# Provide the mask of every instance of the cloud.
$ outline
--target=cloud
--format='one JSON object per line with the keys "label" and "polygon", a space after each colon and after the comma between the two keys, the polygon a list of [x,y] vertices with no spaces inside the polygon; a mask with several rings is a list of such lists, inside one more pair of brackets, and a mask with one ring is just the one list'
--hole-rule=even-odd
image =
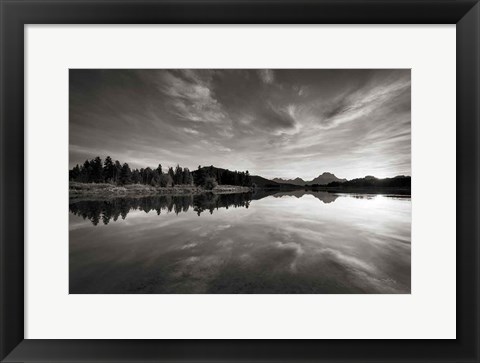
{"label": "cloud", "polygon": [[203,79],[191,70],[175,74],[172,72],[165,72],[159,86],[162,92],[171,99],[172,113],[180,118],[188,121],[201,122],[222,122],[225,118],[225,112],[212,94],[211,89],[210,79]]}
{"label": "cloud", "polygon": [[405,89],[410,87],[410,80],[401,79],[393,83],[377,85],[371,88],[366,87],[346,96],[344,95],[333,100],[333,102],[322,110],[315,107],[309,111],[313,114],[317,112],[321,114],[317,120],[320,125],[328,128],[337,126],[343,123],[355,121],[372,114],[382,112],[385,106],[394,101]]}
{"label": "cloud", "polygon": [[177,164],[194,170],[199,165],[209,165],[240,170],[248,170],[252,174],[271,178],[275,177],[312,179],[325,171],[347,178],[361,177],[365,175],[388,176],[411,173],[411,87],[409,70],[318,70],[314,69],[262,70],[98,70],[70,70],[70,103],[69,107],[70,167],[99,155],[103,158],[107,155],[136,167],[173,166]]}
{"label": "cloud", "polygon": [[345,267],[349,269],[356,270],[365,271],[369,273],[376,273],[376,267],[369,263],[361,259],[354,256],[350,256],[345,254],[340,251],[329,248],[322,249],[323,254],[329,255],[329,257],[333,257],[335,259]]}
{"label": "cloud", "polygon": [[189,128],[183,128],[183,131],[189,134],[196,135],[200,134],[199,133],[199,131]]}
{"label": "cloud", "polygon": [[231,152],[232,150],[231,148],[224,146],[218,142],[216,141],[200,140],[200,143],[204,144],[208,149],[212,151],[223,152]]}
{"label": "cloud", "polygon": [[273,70],[267,69],[263,69],[258,71],[259,76],[262,81],[267,84],[270,84],[274,82],[274,74]]}

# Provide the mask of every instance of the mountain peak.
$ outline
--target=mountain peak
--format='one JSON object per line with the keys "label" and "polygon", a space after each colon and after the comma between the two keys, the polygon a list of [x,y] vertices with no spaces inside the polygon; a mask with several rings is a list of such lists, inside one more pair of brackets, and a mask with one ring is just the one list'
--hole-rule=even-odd
{"label": "mountain peak", "polygon": [[348,180],[344,179],[341,179],[337,177],[332,173],[328,172],[324,172],[316,178],[311,181],[306,183],[307,184],[311,184],[326,185],[332,182],[344,182]]}
{"label": "mountain peak", "polygon": [[335,181],[340,182],[344,182],[347,180],[338,178],[333,174],[329,172],[323,172],[322,174],[310,181],[306,181],[299,177],[294,178],[296,179],[291,179],[275,178],[271,180],[278,183],[292,184],[302,186],[311,184],[326,185],[331,182]]}
{"label": "mountain peak", "polygon": [[298,177],[294,179],[290,179],[276,178],[272,179],[272,181],[283,184],[289,184],[298,185],[302,186],[305,185],[305,181],[302,178]]}

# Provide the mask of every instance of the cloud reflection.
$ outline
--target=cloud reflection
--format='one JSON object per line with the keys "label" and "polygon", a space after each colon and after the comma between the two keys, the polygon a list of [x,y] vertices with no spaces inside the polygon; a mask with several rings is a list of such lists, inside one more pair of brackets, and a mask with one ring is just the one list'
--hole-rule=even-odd
{"label": "cloud reflection", "polygon": [[332,203],[325,204],[310,194],[299,198],[270,196],[252,201],[249,208],[219,208],[214,215],[207,214],[200,219],[194,211],[178,213],[140,213],[127,224],[122,222],[94,227],[91,222],[71,213],[70,248],[70,293],[410,293],[410,232],[411,202],[409,198],[355,198],[341,195]]}

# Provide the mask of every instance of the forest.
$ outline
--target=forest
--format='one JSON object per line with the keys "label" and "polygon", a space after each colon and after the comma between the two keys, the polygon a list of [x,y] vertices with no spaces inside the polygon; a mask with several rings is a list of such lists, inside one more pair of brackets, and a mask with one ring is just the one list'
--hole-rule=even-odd
{"label": "forest", "polygon": [[219,185],[230,185],[251,187],[252,183],[251,177],[248,171],[242,172],[225,169],[214,168],[213,166],[207,167],[198,166],[198,169],[191,172],[188,168],[179,166],[163,169],[160,163],[157,168],[149,168],[131,169],[127,163],[121,163],[117,160],[113,161],[111,157],[107,156],[104,161],[98,156],[93,159],[87,160],[81,165],[78,164],[69,171],[69,180],[82,183],[107,183],[116,185],[141,184],[162,187],[172,187],[176,185],[191,185],[200,186],[210,190]]}

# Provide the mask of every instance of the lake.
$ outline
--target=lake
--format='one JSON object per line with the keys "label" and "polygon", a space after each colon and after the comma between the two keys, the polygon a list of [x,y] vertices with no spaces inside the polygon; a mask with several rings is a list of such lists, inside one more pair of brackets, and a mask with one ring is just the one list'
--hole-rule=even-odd
{"label": "lake", "polygon": [[274,193],[262,191],[255,193],[231,194],[204,194],[193,196],[161,196],[153,197],[71,202],[69,224],[69,292],[75,294],[122,294],[143,293],[176,294],[197,293],[294,294],[411,293],[411,197],[400,196],[354,194],[302,191]]}

